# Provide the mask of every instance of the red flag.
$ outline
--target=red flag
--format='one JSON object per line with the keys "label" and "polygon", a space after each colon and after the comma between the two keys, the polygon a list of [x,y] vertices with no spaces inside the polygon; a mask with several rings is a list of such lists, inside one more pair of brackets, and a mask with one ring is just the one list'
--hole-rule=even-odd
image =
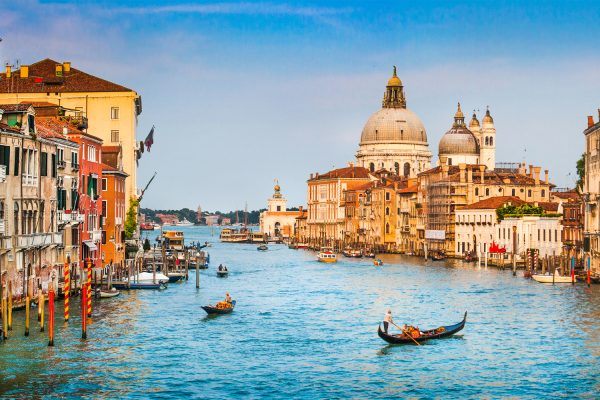
{"label": "red flag", "polygon": [[150,152],[150,149],[153,143],[154,125],[151,130],[147,136],[144,142],[148,152]]}

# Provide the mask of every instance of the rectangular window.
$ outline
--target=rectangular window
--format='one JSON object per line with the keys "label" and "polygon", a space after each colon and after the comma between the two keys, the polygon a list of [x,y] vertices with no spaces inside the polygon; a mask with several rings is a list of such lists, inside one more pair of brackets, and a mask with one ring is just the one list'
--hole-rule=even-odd
{"label": "rectangular window", "polygon": [[52,153],[51,158],[52,177],[52,178],[56,178],[57,176],[57,166],[56,155]]}
{"label": "rectangular window", "polygon": [[9,171],[10,161],[10,146],[8,146],[0,145],[0,165],[4,165],[6,168],[6,173],[8,176],[10,169]]}
{"label": "rectangular window", "polygon": [[102,202],[102,217],[105,218],[107,217],[107,202],[108,201],[104,200]]}
{"label": "rectangular window", "polygon": [[40,164],[41,168],[41,176],[47,176],[48,172],[47,170],[48,162],[48,154],[45,152],[41,152]]}
{"label": "rectangular window", "polygon": [[118,119],[119,119],[119,107],[111,107],[111,119],[115,120]]}
{"label": "rectangular window", "polygon": [[101,234],[102,240],[102,244],[106,244],[106,231],[102,231]]}
{"label": "rectangular window", "polygon": [[71,192],[71,209],[73,210],[77,210],[78,208],[78,199],[79,199],[78,195],[78,191],[75,189],[74,188]]}
{"label": "rectangular window", "polygon": [[14,176],[18,176],[20,172],[20,148],[15,148],[15,155],[14,172]]}
{"label": "rectangular window", "polygon": [[102,191],[107,191],[108,186],[107,179],[108,178],[102,178]]}
{"label": "rectangular window", "polygon": [[111,130],[111,142],[116,143],[120,142],[119,141],[119,131],[117,130]]}
{"label": "rectangular window", "polygon": [[71,155],[71,167],[73,168],[77,168],[78,166],[78,153],[76,152],[72,152]]}

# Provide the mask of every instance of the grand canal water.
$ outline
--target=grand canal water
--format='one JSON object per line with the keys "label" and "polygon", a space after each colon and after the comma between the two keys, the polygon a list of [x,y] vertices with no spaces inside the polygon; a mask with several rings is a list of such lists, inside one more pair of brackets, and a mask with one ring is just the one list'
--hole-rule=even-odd
{"label": "grand canal water", "polygon": [[[376,269],[369,260],[342,260],[333,266],[317,263],[313,252],[291,250],[281,245],[270,246],[269,252],[257,252],[254,245],[220,244],[209,228],[184,228],[187,240],[211,241],[211,269],[201,272],[201,288],[196,291],[194,271],[188,282],[170,285],[166,291],[132,291],[96,304],[88,341],[81,341],[78,307],[73,307],[71,322],[65,324],[58,318],[55,348],[47,348],[47,341],[32,318],[32,335],[23,338],[23,311],[16,312],[13,332],[7,343],[0,344],[0,394],[9,398],[55,397],[114,398],[432,398],[440,397],[597,398],[600,388],[600,286],[570,285],[545,286],[498,270],[423,261],[410,257],[384,256],[385,267]],[[466,329],[454,338],[430,342],[421,346],[389,346],[376,335],[377,326],[389,306],[394,310],[395,320],[418,324],[423,328],[458,322],[466,309],[469,313]],[[228,290],[239,303],[232,314],[209,319],[199,305],[217,302]],[[216,278],[215,265],[226,263],[231,270],[229,278]]]}

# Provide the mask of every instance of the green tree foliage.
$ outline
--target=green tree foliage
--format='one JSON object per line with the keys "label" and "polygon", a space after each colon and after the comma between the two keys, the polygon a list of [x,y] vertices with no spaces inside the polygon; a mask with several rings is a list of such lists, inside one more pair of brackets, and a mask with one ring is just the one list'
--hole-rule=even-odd
{"label": "green tree foliage", "polygon": [[579,160],[577,160],[576,167],[578,178],[576,185],[576,187],[581,193],[583,190],[583,185],[585,177],[585,154],[582,154]]}
{"label": "green tree foliage", "polygon": [[519,217],[525,215],[543,215],[544,211],[542,207],[536,206],[529,204],[525,204],[517,206],[510,204],[505,204],[505,205],[496,209],[498,221],[502,221],[505,217],[510,216],[515,216]]}
{"label": "green tree foliage", "polygon": [[126,214],[126,218],[124,227],[125,237],[127,239],[132,239],[135,232],[137,228],[137,209],[139,205],[139,200],[132,198],[130,200],[130,204]]}

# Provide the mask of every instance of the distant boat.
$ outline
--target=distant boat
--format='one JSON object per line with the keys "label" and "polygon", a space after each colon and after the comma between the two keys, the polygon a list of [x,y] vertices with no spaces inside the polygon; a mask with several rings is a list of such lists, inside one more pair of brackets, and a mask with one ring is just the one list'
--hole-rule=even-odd
{"label": "distant boat", "polygon": [[183,220],[176,223],[176,226],[193,226],[194,224],[186,219],[185,217]]}
{"label": "distant boat", "polygon": [[110,289],[112,290],[100,289],[99,292],[99,297],[102,298],[109,298],[118,296],[120,293],[117,289],[113,288]]}
{"label": "distant boat", "polygon": [[[531,276],[535,281],[542,283],[572,283],[572,278],[569,276],[561,276],[556,269],[554,275],[548,273],[546,274],[535,274]],[[576,282],[577,278],[573,277],[574,281]]]}
{"label": "distant boat", "polygon": [[268,250],[268,246],[266,244],[262,244],[257,247],[257,250],[262,251],[266,251]]}
{"label": "distant boat", "polygon": [[211,305],[206,306],[202,306],[202,309],[206,311],[208,315],[209,314],[227,314],[232,312],[236,304],[236,300],[232,300],[231,303],[221,302],[217,303],[216,307]]}
{"label": "distant boat", "polygon": [[336,263],[337,261],[337,254],[333,252],[333,248],[323,247],[319,253],[318,254],[317,260],[320,262],[327,263]]}

